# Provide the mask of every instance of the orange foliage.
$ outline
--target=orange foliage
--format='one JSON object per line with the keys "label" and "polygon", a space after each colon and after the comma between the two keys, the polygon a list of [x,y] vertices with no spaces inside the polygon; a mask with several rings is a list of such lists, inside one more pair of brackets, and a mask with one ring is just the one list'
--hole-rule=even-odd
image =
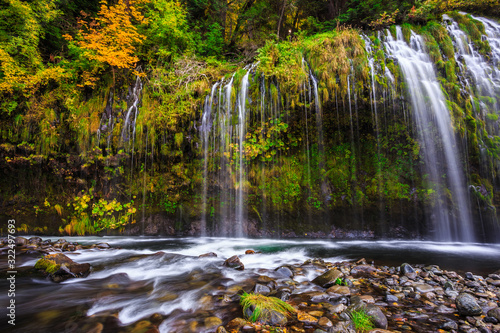
{"label": "orange foliage", "polygon": [[[107,64],[114,68],[126,68],[133,69],[139,59],[135,54],[136,46],[142,44],[146,37],[139,33],[134,23],[142,23],[145,19],[136,6],[146,2],[145,0],[119,0],[115,5],[109,6],[106,1],[101,1],[101,7],[96,20],[87,21],[80,19],[79,23],[81,27],[79,34],[78,46],[84,50],[84,55],[86,58]],[[71,39],[68,35],[66,38]],[[82,13],[84,17],[87,15]]]}

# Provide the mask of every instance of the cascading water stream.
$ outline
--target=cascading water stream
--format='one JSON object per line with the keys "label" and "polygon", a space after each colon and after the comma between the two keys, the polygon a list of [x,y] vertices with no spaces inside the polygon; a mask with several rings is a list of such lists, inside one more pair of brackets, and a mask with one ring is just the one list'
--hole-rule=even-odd
{"label": "cascading water stream", "polygon": [[[133,126],[132,130],[135,135],[135,125],[137,117],[141,94],[143,85],[139,75],[138,77],[137,75],[135,84],[130,98],[132,101],[132,105],[128,108],[123,125],[122,129],[121,138],[122,141],[128,141],[129,139],[131,127]],[[132,113],[134,114],[134,120],[132,123],[130,122]]]}
{"label": "cascading water stream", "polygon": [[476,94],[492,98],[491,103],[491,110],[498,110],[498,98],[500,95],[500,71],[497,67],[500,60],[500,24],[494,22],[483,18],[474,18],[483,23],[487,35],[482,37],[489,42],[491,49],[491,60],[488,60],[476,50],[475,46],[465,32],[460,29],[458,23],[445,16],[445,21],[450,22],[447,26],[449,34],[454,41],[457,63],[462,64],[469,77],[472,77],[476,90]]}
{"label": "cascading water stream", "polygon": [[246,106],[248,96],[249,82],[249,76],[252,70],[255,68],[256,64],[253,64],[247,71],[242,80],[238,102],[238,138],[239,140],[238,144],[239,150],[239,169],[238,173],[239,178],[237,194],[236,217],[235,235],[238,237],[243,237],[244,212],[245,212],[244,202],[246,182],[246,161],[244,161],[244,144],[246,132],[247,109]]}
{"label": "cascading water stream", "polygon": [[208,184],[208,161],[209,135],[213,120],[212,117],[212,109],[214,94],[220,82],[218,82],[213,85],[210,96],[207,96],[205,101],[204,108],[204,112],[202,118],[201,132],[202,134],[203,158],[204,167],[203,172],[203,184],[202,207],[202,211],[201,232],[202,236],[206,236],[207,208]]}
{"label": "cascading water stream", "polygon": [[[429,181],[435,184],[437,195],[436,203],[432,212],[436,239],[449,241],[453,240],[470,241],[475,241],[470,212],[470,207],[466,189],[466,185],[459,154],[460,150],[456,142],[450,117],[441,88],[437,80],[433,66],[425,49],[422,37],[412,32],[409,45],[404,39],[401,27],[398,26],[396,40],[388,31],[385,46],[388,53],[397,59],[404,79],[407,86],[408,95],[411,102],[412,112],[417,128],[422,151],[425,163],[424,167],[429,176]],[[447,187],[450,191],[452,203],[447,202],[445,192]],[[436,141],[439,136],[440,142]]]}

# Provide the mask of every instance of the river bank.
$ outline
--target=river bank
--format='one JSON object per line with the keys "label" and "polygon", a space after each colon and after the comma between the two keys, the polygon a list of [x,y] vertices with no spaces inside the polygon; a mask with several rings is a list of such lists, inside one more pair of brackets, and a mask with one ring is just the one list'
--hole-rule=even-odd
{"label": "river bank", "polygon": [[[436,332],[440,330],[455,332],[498,332],[500,285],[498,250],[495,245],[467,244],[443,244],[427,242],[398,242],[282,240],[207,238],[77,237],[54,241],[44,238],[40,241],[46,248],[31,245],[33,240],[20,241],[16,249],[19,271],[17,278],[17,324],[13,332],[176,332],[268,331],[273,332],[349,332],[355,329],[349,315],[353,310],[364,308],[372,315],[375,328],[393,331]],[[279,321],[250,323],[242,310],[240,299],[243,292],[278,297],[292,306],[295,311],[287,318],[278,317]],[[68,279],[56,284],[33,266],[45,253],[62,253],[76,263],[92,266],[88,277]],[[226,261],[232,256],[237,265],[229,265]]]}

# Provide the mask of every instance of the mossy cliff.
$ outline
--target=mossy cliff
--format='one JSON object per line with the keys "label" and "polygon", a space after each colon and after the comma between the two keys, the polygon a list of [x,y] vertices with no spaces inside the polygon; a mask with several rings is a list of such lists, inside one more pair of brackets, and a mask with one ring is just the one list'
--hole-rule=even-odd
{"label": "mossy cliff", "polygon": [[[391,26],[386,30],[365,32],[341,27],[318,34],[297,34],[284,41],[268,40],[248,62],[225,62],[188,56],[138,69],[140,74],[122,70],[103,75],[98,86],[83,88],[77,93],[64,84],[44,88],[46,92],[22,100],[29,112],[2,116],[1,122],[0,169],[2,173],[2,213],[17,219],[20,232],[56,232],[82,234],[113,230],[136,233],[221,234],[224,219],[232,219],[238,204],[238,191],[243,190],[245,233],[251,235],[302,235],[313,232],[336,235],[423,236],[431,234],[428,208],[446,200],[453,206],[458,204],[446,185],[430,182],[423,166],[422,150],[400,67],[383,49],[388,34],[396,35],[396,28]],[[400,27],[407,42],[413,33],[423,37],[443,91],[451,118],[462,166],[466,173],[469,200],[480,240],[494,240],[498,235],[497,219],[499,150],[498,91],[491,93],[476,87],[465,70],[447,28],[449,23],[427,19],[424,24],[405,23]],[[235,109],[241,95],[243,78],[248,75],[248,94],[243,103],[247,111],[243,141],[238,141],[215,125],[225,108]],[[449,19],[457,23],[477,53],[486,59],[494,58],[483,23],[468,15],[450,12]],[[208,106],[212,111],[210,131],[205,142],[202,125]],[[235,129],[240,122],[234,112],[224,125]]]}

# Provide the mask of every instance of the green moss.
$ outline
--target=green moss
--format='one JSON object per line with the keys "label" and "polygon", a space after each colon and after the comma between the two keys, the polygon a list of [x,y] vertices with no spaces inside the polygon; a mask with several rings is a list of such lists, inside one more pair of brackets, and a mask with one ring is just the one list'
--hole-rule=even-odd
{"label": "green moss", "polygon": [[498,114],[488,114],[487,113],[486,118],[489,120],[494,122],[498,120],[499,116]]}
{"label": "green moss", "polygon": [[43,270],[48,273],[51,274],[52,274],[59,270],[60,269],[60,265],[55,263],[54,261],[43,258],[42,258],[38,260],[35,265],[35,269]]}

